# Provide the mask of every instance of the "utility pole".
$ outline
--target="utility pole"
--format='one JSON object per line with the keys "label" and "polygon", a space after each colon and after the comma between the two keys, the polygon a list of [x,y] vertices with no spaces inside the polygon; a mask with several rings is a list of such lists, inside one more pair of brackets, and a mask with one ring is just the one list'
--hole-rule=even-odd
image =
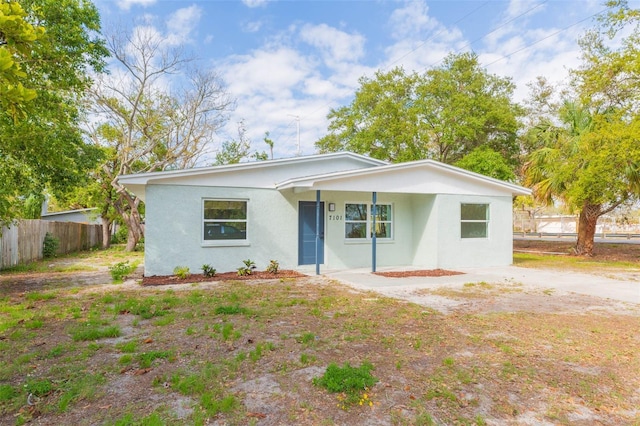
{"label": "utility pole", "polygon": [[297,149],[296,156],[300,156],[301,154],[300,141],[300,119],[299,115],[288,114],[288,116],[294,117],[296,121],[297,135]]}

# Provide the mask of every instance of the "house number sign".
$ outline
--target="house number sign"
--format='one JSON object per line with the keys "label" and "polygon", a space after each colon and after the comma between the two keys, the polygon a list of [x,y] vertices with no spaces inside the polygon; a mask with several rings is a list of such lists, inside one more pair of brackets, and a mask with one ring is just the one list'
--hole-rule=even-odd
{"label": "house number sign", "polygon": [[332,221],[337,220],[342,220],[343,218],[343,216],[342,215],[338,215],[332,214],[333,215],[328,215],[328,219]]}

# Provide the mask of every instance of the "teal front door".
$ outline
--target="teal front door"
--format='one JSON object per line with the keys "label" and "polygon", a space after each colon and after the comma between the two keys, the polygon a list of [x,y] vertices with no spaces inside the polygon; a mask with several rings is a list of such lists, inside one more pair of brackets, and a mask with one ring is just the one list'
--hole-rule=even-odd
{"label": "teal front door", "polygon": [[[316,202],[301,201],[299,204],[299,258],[298,265],[307,265],[316,264]],[[320,241],[317,245],[318,255],[318,264],[324,264],[324,203],[320,202],[320,213],[319,217],[320,221]]]}

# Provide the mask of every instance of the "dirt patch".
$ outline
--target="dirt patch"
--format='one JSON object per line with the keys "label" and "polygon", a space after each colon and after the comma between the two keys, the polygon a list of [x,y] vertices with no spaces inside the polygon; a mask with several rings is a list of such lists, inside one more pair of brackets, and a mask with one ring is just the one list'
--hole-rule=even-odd
{"label": "dirt patch", "polygon": [[185,278],[181,278],[176,276],[146,276],[142,278],[141,283],[144,286],[174,285],[207,282],[242,281],[257,280],[267,280],[291,278],[299,278],[307,275],[293,270],[281,270],[275,273],[260,271],[255,271],[248,275],[240,275],[236,272],[217,273],[211,277],[204,276],[203,274],[192,274]]}
{"label": "dirt patch", "polygon": [[[612,243],[595,243],[593,260],[632,262],[640,262],[640,244],[631,244],[610,242]],[[514,240],[513,245],[514,251],[548,253],[556,253],[572,255],[576,242],[575,240],[559,241],[547,241],[541,240],[530,239],[526,240]]]}
{"label": "dirt patch", "polygon": [[395,271],[375,272],[374,275],[392,278],[419,277],[439,277],[446,276],[461,275],[465,273],[460,272],[452,271],[441,269],[433,269],[431,270],[415,270]]}

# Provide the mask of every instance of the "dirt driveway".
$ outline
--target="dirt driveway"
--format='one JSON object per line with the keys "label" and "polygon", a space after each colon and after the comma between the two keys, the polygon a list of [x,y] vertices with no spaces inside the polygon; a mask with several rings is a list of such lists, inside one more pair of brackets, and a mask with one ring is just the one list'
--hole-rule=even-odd
{"label": "dirt driveway", "polygon": [[[545,270],[510,266],[509,267],[475,268],[459,270],[463,274],[438,277],[414,277],[392,278],[375,275],[364,269],[327,273],[327,277],[337,280],[356,289],[374,291],[389,297],[405,300],[446,313],[460,309],[484,312],[515,312],[519,311],[540,312],[576,312],[603,309],[619,312],[636,312],[640,307],[640,274],[628,274],[611,277],[565,271]],[[476,290],[484,290],[481,294]]]}

